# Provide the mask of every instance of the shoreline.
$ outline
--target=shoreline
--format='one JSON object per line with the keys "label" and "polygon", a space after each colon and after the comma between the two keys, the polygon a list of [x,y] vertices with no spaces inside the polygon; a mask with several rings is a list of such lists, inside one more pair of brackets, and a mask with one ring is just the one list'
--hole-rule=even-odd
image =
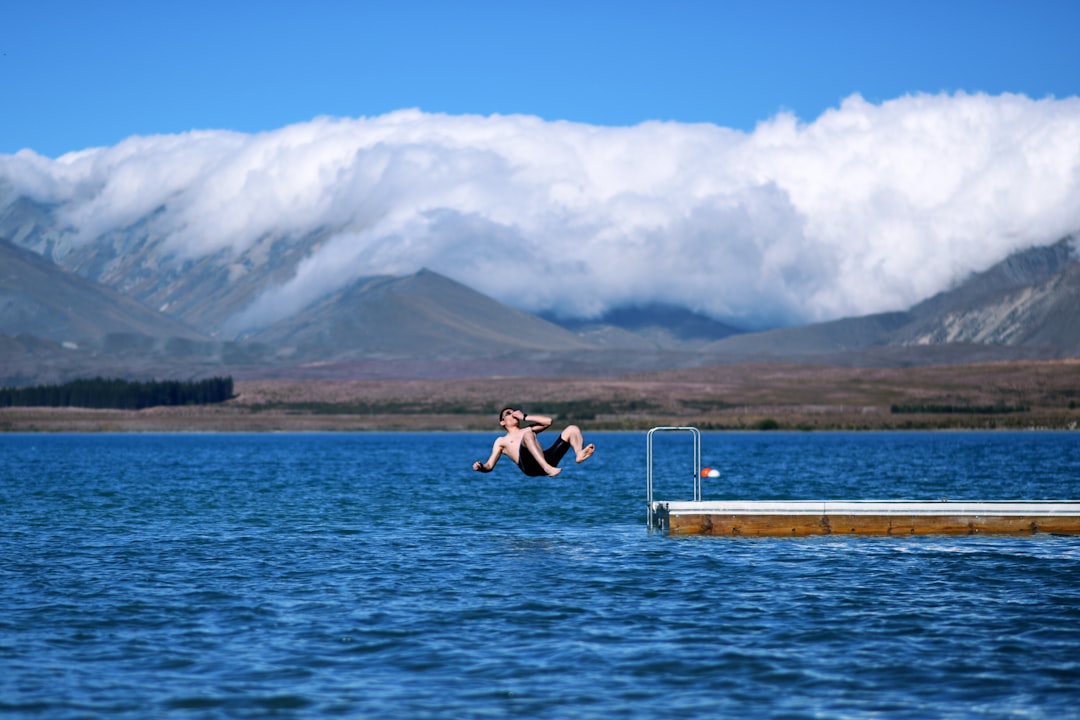
{"label": "shoreline", "polygon": [[694,426],[703,431],[1004,430],[1077,430],[1080,423],[1080,359],[900,368],[864,368],[760,364],[715,366],[606,378],[550,378],[506,377],[459,380],[235,380],[235,396],[224,403],[126,410],[26,407],[0,408],[0,432],[300,432],[459,431],[498,432],[497,411],[507,403],[554,417],[557,425],[577,424],[585,431],[640,431],[659,426]]}

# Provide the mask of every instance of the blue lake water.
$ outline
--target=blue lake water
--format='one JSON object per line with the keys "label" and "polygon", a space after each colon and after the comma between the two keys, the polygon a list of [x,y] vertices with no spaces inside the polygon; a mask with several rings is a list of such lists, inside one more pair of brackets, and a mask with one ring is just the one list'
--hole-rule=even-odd
{"label": "blue lake water", "polygon": [[[526,478],[505,458],[491,474],[474,473],[469,464],[488,455],[494,434],[0,435],[0,717],[81,718],[565,717],[586,718],[727,717],[804,718],[1080,718],[1080,538],[1059,536],[753,539],[666,538],[645,530],[645,433],[593,434],[597,455],[579,467],[568,457],[558,478]],[[703,485],[705,498],[832,498],[1075,499],[1080,497],[1080,433],[705,433],[703,463],[723,472]],[[658,438],[656,496],[663,499],[689,499],[693,483],[688,435]]]}

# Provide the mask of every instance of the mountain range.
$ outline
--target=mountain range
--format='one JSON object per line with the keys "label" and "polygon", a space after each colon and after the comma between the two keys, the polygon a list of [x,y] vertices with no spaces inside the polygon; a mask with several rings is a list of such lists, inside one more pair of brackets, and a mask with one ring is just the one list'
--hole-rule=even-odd
{"label": "mountain range", "polygon": [[82,242],[52,208],[19,198],[0,209],[0,385],[16,385],[58,381],[86,375],[176,377],[185,378],[228,373],[238,377],[419,377],[599,375],[734,362],[786,361],[852,365],[932,364],[1001,359],[1074,357],[1080,355],[1080,264],[1071,238],[1019,252],[950,289],[902,311],[750,333],[676,306],[621,307],[594,321],[542,317],[508,306],[428,269],[408,276],[367,276],[262,326],[236,329],[236,319],[267,288],[287,283],[311,248],[328,239],[329,229],[288,240],[270,235],[238,257],[188,260],[169,252],[168,238],[155,235],[145,220],[92,242]]}

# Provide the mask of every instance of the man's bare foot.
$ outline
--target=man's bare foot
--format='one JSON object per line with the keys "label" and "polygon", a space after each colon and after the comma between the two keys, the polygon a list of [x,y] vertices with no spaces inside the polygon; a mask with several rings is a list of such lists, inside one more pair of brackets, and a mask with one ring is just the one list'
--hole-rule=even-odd
{"label": "man's bare foot", "polygon": [[576,461],[577,463],[581,463],[585,460],[592,456],[595,451],[595,445],[591,443],[583,447],[581,452],[577,454]]}
{"label": "man's bare foot", "polygon": [[549,470],[545,471],[549,477],[554,477],[558,475],[563,469],[557,467],[553,467]]}

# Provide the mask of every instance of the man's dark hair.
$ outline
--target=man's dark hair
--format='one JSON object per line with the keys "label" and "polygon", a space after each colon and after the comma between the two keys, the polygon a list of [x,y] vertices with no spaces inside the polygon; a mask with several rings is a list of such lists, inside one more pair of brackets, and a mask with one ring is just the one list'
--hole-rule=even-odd
{"label": "man's dark hair", "polygon": [[507,410],[511,410],[515,409],[511,406],[505,406],[499,411],[498,419],[501,424],[504,418],[504,414]]}

